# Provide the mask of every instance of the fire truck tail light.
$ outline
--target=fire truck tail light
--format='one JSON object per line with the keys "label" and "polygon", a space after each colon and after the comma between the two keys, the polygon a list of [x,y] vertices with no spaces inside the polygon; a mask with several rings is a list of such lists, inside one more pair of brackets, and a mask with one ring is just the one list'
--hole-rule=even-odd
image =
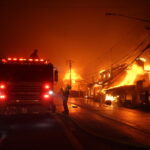
{"label": "fire truck tail light", "polygon": [[1,84],[0,87],[0,89],[5,89],[7,87],[3,84]]}
{"label": "fire truck tail light", "polygon": [[50,95],[46,94],[45,94],[42,96],[46,99],[49,99],[50,97]]}
{"label": "fire truck tail light", "polygon": [[46,89],[50,89],[50,85],[49,84],[45,84],[44,88]]}
{"label": "fire truck tail light", "polygon": [[6,99],[6,96],[4,95],[0,95],[0,100],[2,100]]}

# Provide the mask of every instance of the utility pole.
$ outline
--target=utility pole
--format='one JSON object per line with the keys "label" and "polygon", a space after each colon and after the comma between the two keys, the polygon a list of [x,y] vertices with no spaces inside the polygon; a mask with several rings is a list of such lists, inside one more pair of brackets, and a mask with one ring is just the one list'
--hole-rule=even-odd
{"label": "utility pole", "polygon": [[110,50],[110,76],[112,76],[113,63],[112,56],[112,47]]}
{"label": "utility pole", "polygon": [[68,60],[69,67],[70,77],[70,86],[72,86],[72,60]]}

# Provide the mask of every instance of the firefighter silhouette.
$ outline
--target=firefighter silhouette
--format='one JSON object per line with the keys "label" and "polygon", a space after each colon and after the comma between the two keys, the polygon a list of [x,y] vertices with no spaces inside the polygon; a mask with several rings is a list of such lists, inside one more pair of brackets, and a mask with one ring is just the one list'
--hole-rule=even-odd
{"label": "firefighter silhouette", "polygon": [[36,59],[40,57],[38,55],[38,51],[39,50],[35,49],[30,56],[30,58]]}
{"label": "firefighter silhouette", "polygon": [[68,104],[67,106],[69,94],[71,87],[70,85],[67,85],[65,89],[63,89],[61,88],[62,95],[63,103],[64,110],[63,113],[68,114],[69,113]]}

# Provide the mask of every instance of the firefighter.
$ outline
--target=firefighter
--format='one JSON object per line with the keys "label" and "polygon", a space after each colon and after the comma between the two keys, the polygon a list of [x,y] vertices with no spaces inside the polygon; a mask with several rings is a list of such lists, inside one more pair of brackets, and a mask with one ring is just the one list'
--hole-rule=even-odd
{"label": "firefighter", "polygon": [[71,87],[70,85],[67,85],[65,89],[61,89],[62,94],[63,104],[64,109],[63,113],[68,114],[69,113],[68,104],[67,106],[69,94]]}
{"label": "firefighter", "polygon": [[38,54],[38,50],[36,49],[35,49],[30,56],[30,58],[37,59],[39,58]]}

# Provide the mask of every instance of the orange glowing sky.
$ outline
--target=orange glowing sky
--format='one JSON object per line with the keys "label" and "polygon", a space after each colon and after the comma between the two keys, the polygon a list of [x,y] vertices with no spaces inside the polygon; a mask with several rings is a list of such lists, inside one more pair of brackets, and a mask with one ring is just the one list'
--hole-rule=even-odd
{"label": "orange glowing sky", "polygon": [[110,65],[110,50],[113,46],[112,53],[112,61],[117,60],[130,52],[131,49],[134,48],[138,41],[143,38],[148,31],[144,29],[147,24],[133,20],[117,17],[106,17],[104,12],[115,12],[142,18],[150,19],[150,9],[149,11],[150,1],[130,0],[123,1],[117,0],[92,0],[54,1],[42,0],[44,1],[36,0],[19,0],[21,1],[0,0],[0,17],[1,21],[0,28],[0,56],[29,56],[33,49],[38,48],[40,56],[50,59],[58,69],[60,73],[64,74],[69,69],[66,62],[69,58],[74,61],[73,65],[83,77],[88,77],[92,78],[91,74],[96,70],[98,70],[102,67]]}

